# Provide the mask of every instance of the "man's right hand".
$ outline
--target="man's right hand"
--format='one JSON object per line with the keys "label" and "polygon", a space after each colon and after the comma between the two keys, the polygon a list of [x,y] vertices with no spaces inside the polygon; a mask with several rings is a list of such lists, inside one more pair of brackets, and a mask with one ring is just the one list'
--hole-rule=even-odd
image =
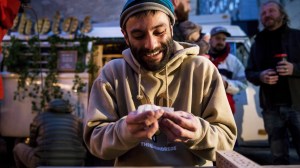
{"label": "man's right hand", "polygon": [[260,73],[260,79],[263,83],[267,84],[272,85],[276,84],[278,80],[279,79],[277,74],[275,70],[272,69],[268,69],[263,71]]}
{"label": "man's right hand", "polygon": [[149,139],[153,138],[152,137],[159,129],[158,119],[164,114],[164,111],[160,109],[159,110],[153,111],[147,111],[140,113],[136,112],[138,111],[130,112],[128,115],[126,119],[127,128],[130,133],[136,138],[142,140]]}

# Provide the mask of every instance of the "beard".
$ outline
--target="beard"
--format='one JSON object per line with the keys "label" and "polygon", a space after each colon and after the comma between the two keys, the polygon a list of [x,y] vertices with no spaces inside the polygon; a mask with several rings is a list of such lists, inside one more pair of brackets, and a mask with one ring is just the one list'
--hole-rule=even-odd
{"label": "beard", "polygon": [[184,8],[183,4],[179,4],[177,11],[176,9],[175,12],[177,19],[178,22],[183,22],[188,20],[189,18],[189,11],[185,11]]}
{"label": "beard", "polygon": [[[158,47],[152,50],[147,49],[143,48],[137,48],[129,44],[131,51],[134,57],[139,63],[139,64],[147,70],[152,71],[156,71],[162,69],[168,62],[172,54],[174,48],[174,44],[172,38],[170,38],[165,41],[161,43],[161,47]],[[157,64],[156,60],[146,60],[142,58],[147,56],[146,55],[153,53],[155,53],[157,52],[162,52],[162,59]]]}
{"label": "beard", "polygon": [[265,28],[268,29],[272,30],[273,29],[277,27],[282,24],[282,20],[281,16],[279,16],[275,18],[271,17],[266,17],[262,23]]}
{"label": "beard", "polygon": [[225,45],[221,44],[217,44],[216,46],[211,48],[214,53],[220,53],[225,49]]}

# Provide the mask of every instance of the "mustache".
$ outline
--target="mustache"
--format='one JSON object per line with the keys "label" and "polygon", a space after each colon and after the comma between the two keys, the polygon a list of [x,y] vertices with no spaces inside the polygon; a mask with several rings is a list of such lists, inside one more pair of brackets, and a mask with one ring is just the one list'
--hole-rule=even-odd
{"label": "mustache", "polygon": [[215,45],[218,47],[224,47],[226,45],[222,44],[218,43],[220,44]]}
{"label": "mustache", "polygon": [[272,20],[276,20],[273,18],[268,16],[268,17],[265,18],[265,21]]}
{"label": "mustache", "polygon": [[167,46],[160,46],[162,47],[158,47],[154,49],[150,50],[145,48],[140,48],[142,49],[138,50],[138,53],[144,55],[149,55],[155,53],[159,51],[165,51],[166,47]]}

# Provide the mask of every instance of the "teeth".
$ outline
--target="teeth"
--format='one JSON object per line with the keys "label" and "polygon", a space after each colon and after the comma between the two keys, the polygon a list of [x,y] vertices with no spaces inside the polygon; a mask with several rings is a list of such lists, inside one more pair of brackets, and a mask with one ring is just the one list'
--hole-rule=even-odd
{"label": "teeth", "polygon": [[155,51],[157,52],[147,54],[147,56],[152,57],[150,56],[154,56],[158,54],[159,54],[160,51]]}

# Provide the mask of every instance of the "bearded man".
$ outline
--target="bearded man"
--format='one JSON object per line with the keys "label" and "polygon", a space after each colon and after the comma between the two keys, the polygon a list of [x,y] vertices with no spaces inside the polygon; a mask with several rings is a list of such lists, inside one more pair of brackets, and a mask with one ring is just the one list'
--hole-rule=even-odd
{"label": "bearded man", "polygon": [[221,26],[218,26],[211,29],[210,35],[211,37],[209,41],[210,47],[208,54],[209,59],[213,62],[218,69],[222,77],[228,100],[233,113],[234,115],[235,111],[235,102],[233,96],[243,90],[247,88],[247,81],[245,75],[245,70],[244,66],[238,58],[234,55],[230,53],[230,45],[226,41],[227,37],[230,37],[231,35],[226,28]]}
{"label": "bearded man", "polygon": [[88,109],[84,121],[84,140],[92,154],[103,159],[115,159],[115,166],[205,166],[212,165],[212,161],[216,161],[216,150],[232,150],[235,142],[237,132],[235,123],[228,103],[220,74],[211,62],[205,58],[198,56],[199,47],[188,43],[178,43],[172,39],[173,26],[175,22],[174,11],[171,0],[128,0],[121,13],[120,27],[129,48],[123,51],[123,58],[110,61],[103,68],[93,84],[90,95]]}
{"label": "bearded man", "polygon": [[275,1],[268,1],[262,5],[261,9],[260,18],[261,22],[264,27],[262,31],[257,34],[255,41],[251,49],[250,56],[246,70],[246,76],[249,81],[256,85],[260,86],[260,105],[263,110],[262,112],[265,128],[268,135],[269,142],[273,159],[273,164],[289,164],[289,135],[291,135],[300,160],[300,91],[299,87],[300,83],[300,30],[292,29],[288,26],[289,20],[288,16],[281,4]]}
{"label": "bearded man", "polygon": [[[191,10],[190,0],[172,0],[173,8],[174,6],[175,20],[176,20],[174,26],[173,30],[174,32],[173,39],[177,41],[187,41],[184,35],[184,32],[180,29],[180,25],[189,19],[189,14]],[[199,32],[200,34],[200,31]]]}

